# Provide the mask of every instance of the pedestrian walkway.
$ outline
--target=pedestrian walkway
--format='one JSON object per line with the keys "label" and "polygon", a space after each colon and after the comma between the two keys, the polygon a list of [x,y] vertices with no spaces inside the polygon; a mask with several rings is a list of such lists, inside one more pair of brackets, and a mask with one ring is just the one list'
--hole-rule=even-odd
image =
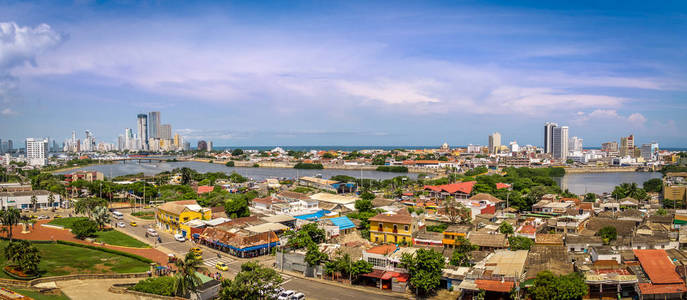
{"label": "pedestrian walkway", "polygon": [[233,262],[233,260],[228,258],[222,257],[223,258],[212,257],[211,258],[203,259],[203,264],[214,268],[215,266],[218,262],[222,262],[228,265],[229,264]]}

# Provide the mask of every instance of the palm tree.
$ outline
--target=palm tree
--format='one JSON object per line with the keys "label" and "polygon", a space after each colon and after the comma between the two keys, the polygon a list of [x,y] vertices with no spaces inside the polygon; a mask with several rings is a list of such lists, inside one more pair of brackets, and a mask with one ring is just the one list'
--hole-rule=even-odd
{"label": "palm tree", "polygon": [[109,211],[106,207],[102,206],[98,206],[93,209],[93,217],[94,221],[98,224],[99,229],[102,230],[106,223],[107,225],[110,221],[110,215]]}
{"label": "palm tree", "polygon": [[202,284],[200,278],[196,274],[196,270],[202,263],[202,258],[198,260],[193,253],[189,252],[183,260],[176,260],[175,264],[178,270],[176,276],[173,289],[176,295],[182,297],[191,292],[196,292],[198,287]]}
{"label": "palm tree", "polygon": [[37,198],[35,194],[35,192],[31,197],[30,202],[31,200],[31,204],[33,208],[33,211],[36,212],[37,210]]}
{"label": "palm tree", "polygon": [[13,207],[11,207],[6,210],[0,211],[0,221],[1,219],[3,225],[8,227],[8,236],[10,240],[11,243],[12,240],[13,230],[13,226],[18,225],[21,217],[21,215],[19,210]]}
{"label": "palm tree", "polygon": [[48,197],[48,203],[49,205],[52,209],[53,212],[55,210],[53,204],[54,206],[55,199],[54,195],[51,191]]}
{"label": "palm tree", "polygon": [[10,242],[5,249],[5,256],[7,260],[12,262],[17,268],[28,274],[38,274],[38,268],[41,258],[39,250],[27,241],[21,240],[16,242]]}

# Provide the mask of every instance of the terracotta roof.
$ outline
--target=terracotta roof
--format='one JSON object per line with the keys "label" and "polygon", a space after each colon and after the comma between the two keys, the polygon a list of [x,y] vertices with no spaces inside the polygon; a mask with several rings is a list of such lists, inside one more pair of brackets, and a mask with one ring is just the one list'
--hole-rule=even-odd
{"label": "terracotta roof", "polygon": [[369,249],[365,250],[365,252],[370,253],[383,255],[387,255],[390,253],[392,253],[398,249],[396,245],[388,244],[384,245],[382,245],[373,247]]}
{"label": "terracotta roof", "polygon": [[511,186],[511,185],[506,183],[502,183],[498,182],[500,183],[496,183],[496,189],[510,188]]}
{"label": "terracotta roof", "polygon": [[507,240],[505,234],[499,234],[477,233],[472,233],[468,236],[468,240],[473,244],[482,247],[504,248],[507,247]]}
{"label": "terracotta roof", "polygon": [[583,202],[579,204],[579,209],[586,210],[593,210],[593,203],[591,202]]}
{"label": "terracotta roof", "polygon": [[628,220],[618,220],[607,218],[591,217],[587,224],[586,228],[592,231],[596,232],[602,228],[608,226],[615,227],[618,235],[623,236],[631,234],[635,228],[636,225],[634,221]]}
{"label": "terracotta roof", "polygon": [[669,259],[665,250],[659,249],[654,249],[650,250],[634,250],[634,254],[638,258],[643,269],[653,284],[662,284],[683,283],[683,281],[675,271],[675,267]]}
{"label": "terracotta roof", "polygon": [[494,196],[490,194],[484,193],[479,193],[469,198],[469,200],[480,201],[484,200],[489,201],[493,203],[499,203],[503,201]]}
{"label": "terracotta roof", "polygon": [[197,193],[200,194],[207,193],[213,191],[215,187],[213,186],[198,186]]}
{"label": "terracotta roof", "polygon": [[387,223],[406,224],[411,224],[412,222],[412,218],[410,215],[406,214],[389,214],[383,213],[375,216],[369,219],[369,221],[374,221]]}
{"label": "terracotta roof", "polygon": [[159,206],[158,205],[158,209],[164,211],[172,213],[176,215],[179,215],[186,207],[186,205],[197,205],[197,202],[194,200],[183,200],[185,201],[181,201],[167,202]]}
{"label": "terracotta roof", "polygon": [[267,205],[270,205],[274,203],[282,203],[283,201],[274,197],[270,196],[266,196],[268,197],[260,198],[254,198],[251,202],[265,204]]}
{"label": "terracotta roof", "polygon": [[424,189],[429,189],[434,191],[439,192],[443,191],[452,194],[459,192],[466,194],[470,194],[472,192],[473,188],[477,181],[469,181],[467,182],[462,182],[450,184],[434,186],[428,185],[424,186]]}
{"label": "terracotta roof", "polygon": [[667,284],[659,285],[648,283],[640,283],[638,284],[641,294],[667,294],[682,293],[687,292],[687,287],[683,284]]}
{"label": "terracotta roof", "polygon": [[563,243],[563,235],[561,234],[537,234],[535,238],[535,243],[538,244],[555,244],[562,245]]}
{"label": "terracotta roof", "polygon": [[475,282],[478,288],[483,290],[497,292],[504,292],[502,293],[510,292],[514,286],[514,282],[509,281],[488,280],[482,279],[476,279]]}
{"label": "terracotta roof", "polygon": [[527,225],[523,225],[518,231],[518,233],[529,234],[535,234],[537,229],[533,226],[529,224],[525,224]]}
{"label": "terracotta roof", "polygon": [[277,194],[277,196],[286,198],[302,200],[310,200],[310,197],[307,195],[303,193],[301,193],[290,191],[284,191]]}

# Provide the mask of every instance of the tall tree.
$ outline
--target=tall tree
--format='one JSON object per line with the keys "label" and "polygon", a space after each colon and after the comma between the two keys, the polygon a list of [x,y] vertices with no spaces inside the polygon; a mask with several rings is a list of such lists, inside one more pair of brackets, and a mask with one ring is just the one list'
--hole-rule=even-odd
{"label": "tall tree", "polygon": [[21,215],[19,209],[12,207],[10,207],[5,210],[0,211],[0,219],[3,225],[8,227],[8,236],[11,243],[13,234],[13,227],[18,224],[21,219]]}
{"label": "tall tree", "polygon": [[48,204],[50,208],[54,211],[55,209],[54,210],[55,197],[53,193],[51,192],[50,191],[48,198]]}
{"label": "tall tree", "polygon": [[198,259],[193,253],[189,252],[182,261],[181,259],[174,261],[177,268],[177,272],[174,285],[174,289],[176,296],[185,297],[186,294],[196,292],[198,287],[202,284],[200,278],[196,275],[196,270],[202,263],[202,258]]}
{"label": "tall tree", "polygon": [[557,276],[548,271],[538,273],[533,283],[533,286],[530,290],[530,294],[534,300],[550,300],[575,300],[580,299],[588,293],[588,287],[586,284],[582,275],[578,273],[574,273],[561,276]]}
{"label": "tall tree", "polygon": [[471,252],[477,250],[478,248],[477,246],[470,243],[470,241],[462,237],[458,237],[456,241],[456,245],[453,251],[451,259],[450,264],[454,266],[461,266],[468,267],[472,265],[471,261],[472,259]]}
{"label": "tall tree", "polygon": [[514,231],[513,226],[509,223],[505,221],[499,225],[498,229],[501,234],[509,235],[514,233]]}
{"label": "tall tree", "polygon": [[471,213],[470,209],[466,208],[463,204],[457,201],[452,197],[447,197],[444,201],[444,205],[443,210],[444,214],[448,217],[450,222],[454,224],[458,222],[462,223],[471,219]]}
{"label": "tall tree", "polygon": [[420,249],[413,254],[403,254],[401,261],[401,266],[409,271],[411,289],[421,296],[429,294],[439,287],[442,274],[442,270],[445,264],[444,258],[442,254],[431,249]]}
{"label": "tall tree", "polygon": [[34,194],[33,194],[30,199],[30,202],[33,208],[33,211],[36,212],[37,210],[37,196]]}
{"label": "tall tree", "polygon": [[235,276],[233,280],[226,280],[222,282],[222,287],[219,293],[219,298],[223,300],[245,299],[247,300],[270,299],[271,295],[275,293],[276,289],[280,286],[283,281],[282,277],[273,269],[261,266],[258,262],[250,261],[241,265],[241,271]]}
{"label": "tall tree", "polygon": [[20,240],[18,241],[10,242],[5,248],[5,258],[9,261],[18,269],[28,274],[38,274],[38,266],[41,260],[41,256],[38,249],[29,242],[24,240]]}
{"label": "tall tree", "polygon": [[96,206],[93,210],[93,217],[94,221],[98,224],[99,229],[102,230],[106,224],[110,223],[110,216],[111,216],[109,211],[106,207],[102,206]]}

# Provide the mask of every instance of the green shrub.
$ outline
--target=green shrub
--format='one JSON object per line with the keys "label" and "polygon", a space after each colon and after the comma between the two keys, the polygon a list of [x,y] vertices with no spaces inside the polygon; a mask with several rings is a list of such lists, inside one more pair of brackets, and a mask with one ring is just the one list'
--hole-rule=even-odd
{"label": "green shrub", "polygon": [[404,166],[380,166],[376,168],[376,171],[387,172],[391,172],[406,173],[408,172],[408,168]]}
{"label": "green shrub", "polygon": [[77,221],[72,224],[72,231],[78,239],[83,239],[87,237],[92,236],[97,232],[98,228],[98,224],[91,220],[87,219],[83,219]]}
{"label": "green shrub", "polygon": [[318,164],[312,163],[306,163],[300,162],[295,165],[294,166],[295,169],[322,169],[324,168],[322,164],[316,163]]}
{"label": "green shrub", "polygon": [[161,277],[148,278],[140,281],[134,286],[128,289],[135,291],[153,294],[165,296],[174,296],[174,277],[168,276],[163,276]]}

